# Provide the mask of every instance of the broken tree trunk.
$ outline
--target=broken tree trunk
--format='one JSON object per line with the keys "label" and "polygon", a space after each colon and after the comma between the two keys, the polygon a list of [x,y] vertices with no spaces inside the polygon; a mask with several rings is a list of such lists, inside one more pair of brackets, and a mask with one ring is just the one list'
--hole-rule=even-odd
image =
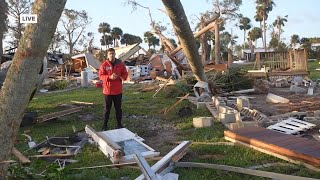
{"label": "broken tree trunk", "polygon": [[[66,0],[57,1],[55,0],[36,0],[33,5],[32,14],[36,14],[38,15],[36,24],[29,24],[26,29],[23,36],[20,40],[20,43],[14,57],[13,62],[9,70],[4,84],[0,93],[0,143],[2,146],[0,153],[0,161],[8,160],[9,155],[10,155],[14,140],[17,134],[25,109],[27,106],[32,93],[37,85],[39,77],[39,73],[42,68],[43,58],[45,57],[49,44],[54,33],[59,19],[66,3]],[[0,164],[0,177],[6,177],[7,165],[3,164]]]}
{"label": "broken tree trunk", "polygon": [[162,1],[166,8],[166,10],[172,22],[174,28],[180,40],[181,46],[189,62],[191,69],[195,76],[198,81],[203,81],[207,82],[207,78],[204,72],[203,67],[200,56],[198,52],[196,42],[192,32],[186,16],[182,5],[180,1],[178,0],[162,0]]}

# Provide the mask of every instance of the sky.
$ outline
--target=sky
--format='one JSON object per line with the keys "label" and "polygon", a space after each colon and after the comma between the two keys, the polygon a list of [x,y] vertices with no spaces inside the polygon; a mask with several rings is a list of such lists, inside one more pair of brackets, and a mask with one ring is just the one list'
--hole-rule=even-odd
{"label": "sky", "polygon": [[[112,27],[120,27],[124,33],[127,33],[139,36],[143,39],[144,32],[151,30],[149,14],[147,10],[139,7],[135,10],[129,5],[125,5],[126,0],[71,0],[67,0],[66,8],[80,11],[85,9],[92,21],[86,30],[88,32],[93,32],[95,37],[94,42],[95,46],[100,47],[100,39],[102,34],[98,33],[98,27],[100,23],[105,22],[109,23]],[[289,0],[274,0],[276,5],[269,15],[267,22],[269,24],[275,21],[278,16],[283,16],[288,15],[288,20],[283,28],[284,32],[282,34],[284,41],[288,44],[292,35],[296,34],[302,37],[320,37],[320,16],[318,16],[318,8],[320,5],[320,0]],[[213,9],[212,0],[180,0],[183,6],[192,30],[194,30],[195,25],[198,21],[199,14]],[[163,33],[168,37],[172,37],[173,28],[169,18],[162,10],[166,10],[161,0],[135,0],[142,5],[151,8],[152,18],[156,21],[167,27],[167,31]],[[252,25],[259,28],[259,23],[254,21],[255,9],[255,0],[244,0],[240,8],[240,13],[252,20]],[[239,22],[227,22],[226,30],[238,36],[237,44],[243,44],[243,32],[235,24]],[[270,32],[267,32],[267,43],[270,39]],[[261,39],[259,39],[257,45],[261,47],[262,46]],[[142,46],[146,48],[148,46],[143,42]]]}

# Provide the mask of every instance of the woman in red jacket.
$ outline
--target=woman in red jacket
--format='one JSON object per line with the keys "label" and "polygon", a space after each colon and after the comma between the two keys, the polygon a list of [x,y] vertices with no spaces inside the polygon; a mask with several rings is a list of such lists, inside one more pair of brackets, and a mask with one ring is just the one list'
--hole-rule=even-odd
{"label": "woman in red jacket", "polygon": [[107,130],[108,128],[108,124],[110,112],[112,105],[112,101],[116,112],[117,128],[123,128],[122,122],[122,109],[121,105],[122,99],[122,81],[126,80],[128,75],[125,64],[120,60],[115,58],[115,51],[113,48],[109,48],[108,50],[107,48],[107,53],[108,59],[100,66],[99,75],[101,81],[102,79],[103,83],[103,93],[105,97],[105,114],[104,118],[103,130]]}

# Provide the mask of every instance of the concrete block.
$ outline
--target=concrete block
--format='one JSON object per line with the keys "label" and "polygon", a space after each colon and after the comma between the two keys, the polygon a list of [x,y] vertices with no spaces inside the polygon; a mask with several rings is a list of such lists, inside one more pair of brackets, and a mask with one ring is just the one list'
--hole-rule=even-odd
{"label": "concrete block", "polygon": [[280,96],[274,95],[276,94],[268,93],[267,98],[266,96],[266,100],[267,102],[276,103],[289,103],[290,100],[286,98],[284,98]]}
{"label": "concrete block", "polygon": [[320,127],[320,117],[304,117],[303,120],[305,121],[316,125],[316,127]]}
{"label": "concrete block", "polygon": [[208,108],[206,106],[206,102],[197,102],[197,109],[199,109]]}
{"label": "concrete block", "polygon": [[307,95],[313,95],[314,93],[314,88],[313,87],[309,87],[308,90]]}
{"label": "concrete block", "polygon": [[314,116],[316,117],[320,117],[320,110],[316,110],[318,111],[314,111]]}
{"label": "concrete block", "polygon": [[238,122],[234,123],[230,123],[224,124],[226,128],[227,127],[229,130],[233,130],[244,127],[244,126],[242,122]]}
{"label": "concrete block", "polygon": [[250,108],[250,106],[249,99],[245,98],[237,98],[236,102],[238,110],[240,110],[240,112],[243,108],[244,107]]}
{"label": "concrete block", "polygon": [[220,114],[221,113],[228,113],[226,114],[230,113],[233,113],[238,112],[236,110],[230,107],[226,106],[219,106],[219,110],[218,108]]}
{"label": "concrete block", "polygon": [[231,114],[223,113],[219,113],[219,120],[224,124],[231,123],[235,123],[237,120],[237,116],[239,116],[235,113],[229,113]]}
{"label": "concrete block", "polygon": [[213,117],[195,117],[197,118],[193,118],[193,125],[195,128],[199,128],[208,127],[212,126],[213,122]]}
{"label": "concrete block", "polygon": [[296,85],[291,85],[289,90],[290,92],[301,93],[306,93],[307,91],[305,88],[299,87]]}
{"label": "concrete block", "polygon": [[244,126],[245,127],[249,127],[258,126],[258,123],[255,121],[242,121],[242,122]]}

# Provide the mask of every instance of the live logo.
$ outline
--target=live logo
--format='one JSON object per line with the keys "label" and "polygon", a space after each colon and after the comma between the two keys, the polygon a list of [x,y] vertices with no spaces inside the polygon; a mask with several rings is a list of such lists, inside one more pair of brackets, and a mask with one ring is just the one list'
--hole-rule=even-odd
{"label": "live logo", "polygon": [[23,23],[37,23],[37,14],[22,14],[20,17],[20,22]]}

